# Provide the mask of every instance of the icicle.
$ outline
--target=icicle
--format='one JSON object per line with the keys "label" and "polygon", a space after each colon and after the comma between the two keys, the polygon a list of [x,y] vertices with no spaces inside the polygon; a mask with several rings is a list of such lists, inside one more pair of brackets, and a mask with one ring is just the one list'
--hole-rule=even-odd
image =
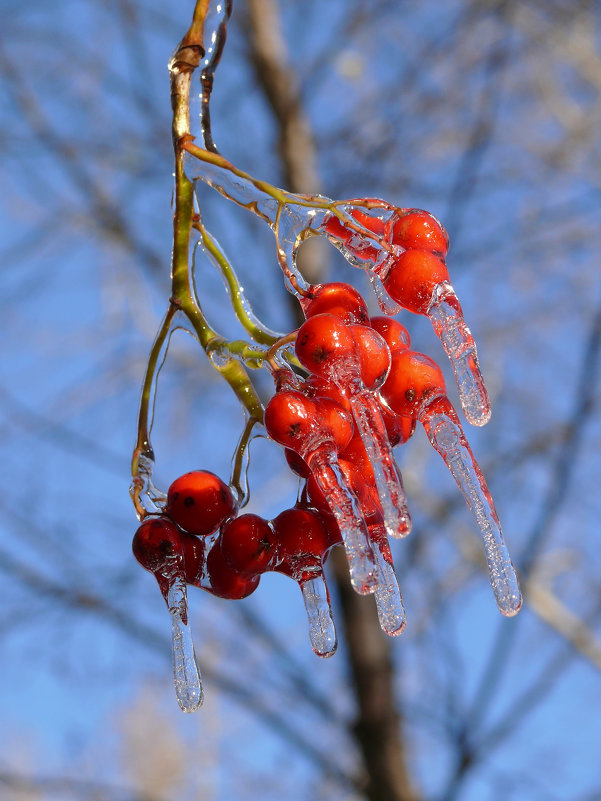
{"label": "icicle", "polygon": [[315,577],[299,583],[302,593],[309,623],[309,636],[314,653],[318,656],[324,658],[332,656],[337,648],[337,637],[333,620],[329,594],[323,574],[318,572]]}
{"label": "icicle", "polygon": [[174,683],[177,698],[180,708],[185,712],[194,712],[201,706],[204,700],[200,674],[196,661],[191,630],[188,619],[186,584],[182,576],[177,575],[168,579],[169,583],[167,595],[167,603],[172,622],[172,648]]}
{"label": "icicle", "polygon": [[400,474],[389,443],[384,422],[378,407],[377,400],[368,392],[362,392],[350,399],[354,418],[372,466],[376,487],[382,508],[385,526],[389,536],[396,538],[405,536],[411,531],[411,520]]}
{"label": "icicle", "polygon": [[383,314],[390,316],[393,316],[401,312],[403,307],[394,301],[388,293],[385,288],[380,277],[376,273],[371,270],[367,270],[371,285],[376,297],[379,307]]}
{"label": "icicle", "polygon": [[378,533],[372,532],[372,536],[377,543],[374,549],[378,575],[378,585],[374,593],[376,603],[379,622],[382,629],[388,636],[398,636],[403,632],[406,626],[406,615],[391,556],[384,529],[380,527]]}
{"label": "icicle", "polygon": [[436,333],[443,345],[451,364],[459,392],[461,404],[467,420],[473,425],[480,426],[484,425],[489,421],[491,414],[490,402],[478,362],[476,346],[473,337],[462,316],[461,307],[452,287],[447,281],[437,286],[430,306],[427,313]]}
{"label": "icicle", "polygon": [[373,592],[377,581],[376,568],[374,556],[366,526],[362,517],[359,503],[353,492],[347,487],[334,453],[325,453],[320,449],[304,457],[337,522],[342,538],[348,562],[351,584],[357,593],[366,594]]}
{"label": "icicle", "polygon": [[491,582],[499,609],[506,616],[514,616],[523,604],[516,574],[505,544],[494,504],[484,478],[468,444],[455,413],[447,399],[440,399],[420,413],[420,419],[433,446],[442,457],[463,494],[479,525]]}

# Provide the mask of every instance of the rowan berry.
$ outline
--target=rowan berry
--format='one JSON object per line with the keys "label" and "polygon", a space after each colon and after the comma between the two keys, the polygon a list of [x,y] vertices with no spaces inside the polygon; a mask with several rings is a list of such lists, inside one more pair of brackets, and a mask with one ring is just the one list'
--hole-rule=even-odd
{"label": "rowan berry", "polygon": [[362,325],[351,325],[349,327],[354,338],[359,359],[361,379],[364,387],[372,391],[378,389],[384,382],[389,372],[391,361],[390,351],[383,337],[376,331],[370,327]]}
{"label": "rowan berry", "polygon": [[389,295],[402,306],[412,312],[420,314],[426,314],[431,303],[434,290],[437,285],[450,279],[445,263],[428,251],[421,249],[408,250],[396,257],[389,271],[383,278],[383,283]]}
{"label": "rowan berry", "polygon": [[229,567],[245,576],[253,576],[264,572],[272,566],[277,558],[275,537],[267,521],[258,515],[249,513],[237,517],[225,524],[221,529],[218,539],[223,556]]}
{"label": "rowan berry", "polygon": [[225,599],[236,600],[247,597],[257,588],[260,579],[259,575],[252,576],[244,575],[232,568],[226,561],[220,545],[218,537],[208,555],[206,564],[209,587],[204,587],[217,596]]}
{"label": "rowan berry", "polygon": [[142,567],[156,574],[171,565],[177,564],[183,566],[183,547],[182,543],[183,533],[172,521],[162,516],[153,516],[145,518],[135,533],[132,544],[132,550],[136,559]]}
{"label": "rowan berry", "polygon": [[330,545],[330,537],[319,511],[297,506],[280,513],[272,522],[273,527],[278,543],[278,550],[281,560],[276,569],[294,578],[298,581],[303,581],[312,577],[316,571],[321,569],[322,561]]}
{"label": "rowan berry", "polygon": [[410,209],[401,214],[393,225],[392,242],[408,250],[415,248],[426,250],[442,258],[446,256],[449,245],[448,234],[439,221],[431,213],[417,209]]}
{"label": "rowan berry", "polygon": [[185,531],[198,536],[206,536],[216,531],[224,521],[235,512],[236,502],[231,489],[214,473],[204,470],[197,470],[185,474],[174,481],[168,491],[165,513]]}
{"label": "rowan berry", "polygon": [[321,314],[308,318],[299,329],[295,346],[296,355],[301,363],[312,373],[331,380],[340,385],[351,387],[358,391],[360,387],[359,367],[358,356],[353,335],[348,326],[332,314]]}
{"label": "rowan berry", "polygon": [[400,415],[415,418],[419,415],[420,410],[428,401],[445,394],[445,384],[441,370],[433,360],[423,354],[408,350],[394,353],[390,374],[381,391],[382,396],[394,412]]}
{"label": "rowan berry", "polygon": [[316,403],[298,390],[275,393],[266,407],[264,421],[267,432],[272,439],[280,444],[302,455],[313,440],[319,440],[320,430],[318,423],[318,411]]}
{"label": "rowan berry", "polygon": [[305,460],[300,455],[290,448],[285,448],[284,453],[287,462],[291,470],[297,475],[302,478],[307,478],[311,475],[311,471]]}
{"label": "rowan berry", "polygon": [[380,412],[385,425],[390,445],[393,447],[406,442],[410,439],[415,430],[416,422],[415,418],[410,416],[399,415],[390,408],[383,397],[379,405]]}
{"label": "rowan berry", "polygon": [[393,318],[382,316],[376,316],[371,318],[370,323],[373,329],[382,336],[392,353],[397,350],[403,350],[409,347],[411,343],[409,334],[407,330],[400,322]]}
{"label": "rowan berry", "polygon": [[349,284],[340,282],[332,282],[311,287],[309,296],[301,302],[306,319],[320,313],[330,313],[347,323],[356,323],[369,324],[369,315],[366,303],[358,291]]}

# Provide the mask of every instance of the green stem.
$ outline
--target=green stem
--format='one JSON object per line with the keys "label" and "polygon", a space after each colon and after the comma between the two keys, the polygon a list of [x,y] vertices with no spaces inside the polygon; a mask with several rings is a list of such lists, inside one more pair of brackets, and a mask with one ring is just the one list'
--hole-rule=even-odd
{"label": "green stem", "polygon": [[242,286],[232,266],[214,238],[206,229],[200,220],[192,225],[201,235],[203,245],[219,269],[227,284],[233,309],[237,318],[250,337],[260,344],[271,346],[281,335],[271,331],[262,324],[255,316],[245,298]]}

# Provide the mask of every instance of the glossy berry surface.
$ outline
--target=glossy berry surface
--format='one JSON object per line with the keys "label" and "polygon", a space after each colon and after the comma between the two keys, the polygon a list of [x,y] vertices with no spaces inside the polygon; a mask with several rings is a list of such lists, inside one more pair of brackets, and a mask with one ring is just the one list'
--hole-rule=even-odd
{"label": "glossy berry surface", "polygon": [[398,256],[383,281],[385,287],[390,296],[398,303],[409,311],[419,314],[426,314],[430,305],[435,287],[442,282],[450,280],[448,271],[443,261],[429,251],[418,249],[406,251]]}
{"label": "glossy berry surface", "polygon": [[381,316],[376,316],[371,318],[370,322],[372,327],[377,333],[381,335],[392,353],[398,350],[403,350],[409,348],[411,343],[410,337],[408,331],[400,322],[393,318]]}
{"label": "glossy berry surface", "polygon": [[177,526],[170,520],[164,517],[151,516],[146,518],[141,524],[135,533],[132,544],[132,551],[137,561],[146,569],[154,573],[159,572],[164,569],[170,564],[177,563],[183,564],[183,547],[182,542],[183,534]]}
{"label": "glossy berry surface", "polygon": [[322,560],[330,546],[330,538],[322,517],[318,511],[297,506],[282,512],[271,522],[278,542],[278,549],[281,560],[277,567],[278,571],[283,572],[298,580],[304,580],[321,567]]}
{"label": "glossy berry surface", "polygon": [[259,583],[260,576],[246,576],[231,568],[225,559],[218,537],[207,557],[207,577],[210,585],[207,589],[215,595],[224,599],[237,600],[247,597],[256,589]]}
{"label": "glossy berry surface", "polygon": [[391,370],[388,378],[381,391],[383,397],[394,412],[403,416],[415,417],[419,412],[421,407],[430,400],[445,394],[445,384],[441,370],[433,360],[423,354],[407,350],[397,353],[393,356]]}
{"label": "glossy berry surface", "polygon": [[447,232],[438,220],[431,214],[423,210],[413,209],[401,215],[394,224],[392,239],[393,243],[407,249],[419,248],[430,252],[444,258],[448,251],[449,244]]}
{"label": "glossy berry surface", "polygon": [[351,379],[358,378],[359,365],[354,339],[349,327],[332,314],[320,314],[308,319],[299,329],[295,345],[295,352],[302,365],[312,373],[331,380],[339,384],[345,384]]}
{"label": "glossy berry surface", "polygon": [[349,284],[340,282],[333,282],[315,286],[311,288],[311,298],[303,303],[303,310],[307,318],[323,313],[332,314],[347,323],[359,323],[366,324],[369,320],[368,310],[364,300],[358,291]]}
{"label": "glossy berry surface", "polygon": [[350,329],[355,341],[359,360],[361,379],[363,386],[370,390],[378,389],[385,381],[391,365],[391,357],[389,348],[383,337],[371,327],[360,325],[351,325]]}
{"label": "glossy berry surface", "polygon": [[265,519],[255,514],[247,513],[228,522],[222,527],[218,541],[224,558],[228,565],[234,570],[246,576],[255,576],[270,568],[276,560],[276,540],[273,532]]}
{"label": "glossy berry surface", "polygon": [[305,451],[310,438],[319,438],[318,412],[316,403],[299,391],[286,391],[275,394],[268,404],[265,411],[265,427],[270,437],[280,444],[301,454]]}
{"label": "glossy berry surface", "polygon": [[235,511],[236,503],[231,489],[214,473],[204,470],[197,470],[185,474],[174,481],[168,490],[166,514],[185,531],[198,536],[206,536],[216,531]]}

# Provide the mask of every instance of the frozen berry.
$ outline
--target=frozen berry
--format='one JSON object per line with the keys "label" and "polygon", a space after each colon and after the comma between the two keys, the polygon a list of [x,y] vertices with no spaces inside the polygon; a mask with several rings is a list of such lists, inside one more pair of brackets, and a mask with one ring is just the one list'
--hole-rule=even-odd
{"label": "frozen berry", "polygon": [[300,581],[308,579],[317,570],[321,569],[322,560],[330,546],[330,538],[321,516],[317,510],[296,507],[284,511],[271,522],[278,542],[278,550],[282,561],[277,565],[277,570],[285,573]]}
{"label": "frozen berry", "polygon": [[449,243],[447,232],[438,220],[431,213],[417,209],[411,209],[402,214],[393,225],[393,243],[407,249],[417,248],[429,251],[443,258],[447,255]]}
{"label": "frozen berry", "polygon": [[402,306],[413,313],[426,314],[431,303],[434,290],[437,285],[450,279],[445,263],[428,251],[421,249],[413,249],[406,251],[398,256],[383,280],[384,286],[391,297]]}
{"label": "frozen berry", "polygon": [[267,521],[258,515],[247,513],[230,521],[223,526],[218,539],[224,559],[231,568],[240,573],[247,576],[258,575],[271,567],[277,558],[275,537]]}
{"label": "frozen berry", "polygon": [[441,370],[433,360],[423,354],[407,350],[393,354],[391,371],[387,380],[381,390],[381,394],[393,411],[402,416],[416,417],[423,405],[432,399],[445,394],[445,384]]}
{"label": "frozen berry", "polygon": [[311,294],[303,303],[303,310],[307,318],[323,313],[332,314],[347,323],[356,323],[369,324],[369,316],[366,304],[359,292],[349,284],[340,282],[332,282],[311,287]]}
{"label": "frozen berry", "polygon": [[370,327],[362,325],[351,325],[350,329],[355,340],[359,359],[361,378],[364,387],[370,390],[378,389],[384,382],[389,372],[391,361],[390,351],[383,337],[376,331]]}
{"label": "frozen berry", "polygon": [[394,318],[381,316],[371,317],[371,326],[382,336],[392,353],[397,350],[403,350],[410,347],[411,342],[409,334],[406,328]]}
{"label": "frozen berry", "polygon": [[216,596],[226,599],[235,600],[247,597],[256,589],[259,583],[260,576],[250,576],[244,575],[231,568],[225,559],[218,538],[209,553],[207,559],[207,574],[210,585],[208,589]]}
{"label": "frozen berry", "polygon": [[214,473],[204,470],[198,470],[184,474],[173,482],[168,491],[166,514],[187,532],[200,536],[207,536],[214,532],[235,512],[236,504],[232,490]]}

